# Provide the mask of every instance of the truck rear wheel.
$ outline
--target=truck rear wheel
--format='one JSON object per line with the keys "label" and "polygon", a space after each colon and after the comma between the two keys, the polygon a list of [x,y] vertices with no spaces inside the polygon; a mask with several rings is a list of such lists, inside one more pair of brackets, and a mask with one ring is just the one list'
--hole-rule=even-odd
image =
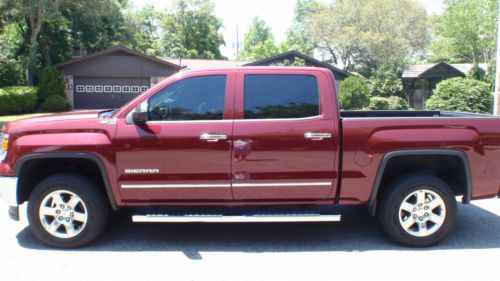
{"label": "truck rear wheel", "polygon": [[73,248],[85,246],[92,242],[102,231],[106,224],[109,210],[103,195],[96,184],[86,177],[76,174],[68,173],[64,173],[49,177],[38,184],[30,195],[28,207],[28,217],[31,231],[35,237],[45,244],[53,247],[64,248]]}
{"label": "truck rear wheel", "polygon": [[434,176],[426,174],[415,174],[403,177],[397,180],[386,189],[387,191],[382,194],[378,212],[378,217],[385,232],[396,241],[402,245],[411,246],[429,246],[437,243],[444,239],[452,230],[456,219],[457,205],[454,194],[448,184]]}

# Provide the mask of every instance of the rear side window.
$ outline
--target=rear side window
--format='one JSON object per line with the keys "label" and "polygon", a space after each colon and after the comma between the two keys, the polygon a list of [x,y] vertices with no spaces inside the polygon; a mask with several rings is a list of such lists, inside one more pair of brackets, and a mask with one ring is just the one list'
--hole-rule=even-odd
{"label": "rear side window", "polygon": [[171,121],[194,120],[219,120],[223,119],[224,106],[226,87],[226,75],[213,75],[209,76],[203,76],[187,78],[176,82],[166,87],[149,99],[148,109],[151,120],[167,120]]}
{"label": "rear side window", "polygon": [[269,119],[292,118],[298,118],[315,116],[320,114],[318,85],[316,77],[309,75],[257,75],[245,75],[244,88],[244,119]]}

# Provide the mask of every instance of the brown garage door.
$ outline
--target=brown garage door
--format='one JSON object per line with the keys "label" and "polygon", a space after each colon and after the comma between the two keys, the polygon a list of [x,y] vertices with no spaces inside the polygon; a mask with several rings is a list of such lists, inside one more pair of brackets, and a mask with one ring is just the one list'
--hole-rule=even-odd
{"label": "brown garage door", "polygon": [[138,95],[149,89],[150,83],[150,78],[112,78],[90,77],[74,77],[74,109],[101,109],[116,108],[120,107]]}

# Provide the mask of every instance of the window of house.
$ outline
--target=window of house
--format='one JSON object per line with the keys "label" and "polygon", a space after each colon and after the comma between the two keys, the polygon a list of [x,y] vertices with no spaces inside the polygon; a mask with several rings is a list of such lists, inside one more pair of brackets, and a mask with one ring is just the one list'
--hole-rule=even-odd
{"label": "window of house", "polygon": [[107,85],[105,86],[104,87],[104,92],[107,93],[111,93],[112,91],[112,86]]}
{"label": "window of house", "polygon": [[134,93],[139,93],[140,91],[140,87],[138,86],[132,86],[131,88],[131,92]]}
{"label": "window of house", "polygon": [[93,93],[94,91],[94,86],[92,85],[86,85],[85,88],[85,92],[89,93]]}
{"label": "window of house", "polygon": [[102,93],[103,91],[103,86],[101,85],[95,85],[94,89],[96,93]]}
{"label": "window of house", "polygon": [[76,92],[80,92],[79,93],[85,92],[85,88],[84,85],[77,85],[76,88]]}
{"label": "window of house", "polygon": [[121,88],[123,87],[119,86],[113,86],[113,92],[116,93],[120,93],[121,92]]}
{"label": "window of house", "polygon": [[203,76],[187,78],[176,82],[167,86],[149,99],[149,103],[150,120],[219,120],[223,119],[226,85],[226,75],[211,75],[209,76]]}
{"label": "window of house", "polygon": [[299,118],[315,116],[320,114],[319,97],[318,83],[316,77],[311,75],[294,75],[296,74],[284,75],[280,74],[262,75],[245,75],[244,82],[244,119],[270,119],[293,118]]}
{"label": "window of house", "polygon": [[140,89],[141,92],[144,92],[148,90],[150,88],[147,86],[141,86]]}

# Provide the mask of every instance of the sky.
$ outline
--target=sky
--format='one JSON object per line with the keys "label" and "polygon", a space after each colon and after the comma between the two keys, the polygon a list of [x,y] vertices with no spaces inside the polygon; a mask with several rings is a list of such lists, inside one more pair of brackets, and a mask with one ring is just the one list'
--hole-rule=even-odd
{"label": "sky", "polygon": [[[263,19],[272,29],[275,40],[279,43],[286,39],[286,32],[293,19],[295,0],[211,0],[215,5],[215,12],[223,21],[224,25],[223,32],[226,45],[221,47],[221,51],[223,55],[231,59],[235,58],[236,32],[238,26],[239,41],[242,42],[245,34],[253,18],[257,16]],[[146,5],[152,5],[159,10],[171,7],[173,0],[133,0],[132,3],[137,7],[142,7]],[[442,13],[442,5],[441,0],[418,0],[427,10],[430,15]]]}

